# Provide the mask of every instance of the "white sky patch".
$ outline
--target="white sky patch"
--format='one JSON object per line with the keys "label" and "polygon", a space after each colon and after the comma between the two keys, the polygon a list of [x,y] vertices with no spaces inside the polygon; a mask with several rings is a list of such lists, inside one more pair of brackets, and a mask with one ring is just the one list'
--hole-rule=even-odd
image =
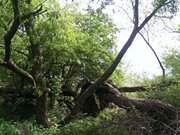
{"label": "white sky patch", "polygon": [[[162,72],[158,63],[154,55],[141,37],[138,35],[129,49],[125,55],[123,59],[124,67],[125,67],[124,71],[127,73],[132,72],[136,73],[140,75],[144,75],[145,74],[151,77],[162,74]],[[157,20],[155,20],[150,21],[147,26],[146,24],[146,28],[148,31],[149,35],[150,43],[160,57],[161,58],[167,48],[180,48],[180,34],[174,33],[172,33],[172,29],[178,28],[177,27],[177,25],[180,24],[180,13],[178,13],[172,20],[164,19],[164,24],[162,20],[155,19]],[[116,24],[120,31],[117,36],[118,36],[117,42],[118,48],[119,51],[127,40],[132,30],[133,26],[132,21],[131,19],[133,14],[132,12],[132,8],[130,0],[114,0],[114,5],[108,6],[106,10],[104,12],[108,14],[113,20],[115,24]],[[152,0],[147,1],[145,0],[144,1],[140,1],[142,5],[139,6],[140,18],[140,23],[153,9],[152,4]],[[80,3],[80,6],[84,8],[88,5],[88,0],[76,0],[76,2]],[[60,3],[65,3],[66,0],[60,0]],[[98,5],[94,4],[93,6],[95,7]],[[71,0],[68,1],[71,2]]]}

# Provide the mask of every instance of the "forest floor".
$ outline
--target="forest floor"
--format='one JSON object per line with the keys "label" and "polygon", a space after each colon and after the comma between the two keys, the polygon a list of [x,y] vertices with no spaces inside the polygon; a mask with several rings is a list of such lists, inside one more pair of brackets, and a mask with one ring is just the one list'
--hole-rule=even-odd
{"label": "forest floor", "polygon": [[[75,120],[67,124],[62,126],[57,124],[53,127],[48,129],[43,128],[36,124],[35,120],[32,118],[28,120],[11,120],[0,118],[0,135],[114,135],[168,135],[180,135],[178,121],[173,121],[169,123],[164,123],[150,117],[146,114],[143,114],[134,109],[134,110],[127,111],[118,107],[114,105],[107,108],[103,111],[96,117],[92,117],[80,116]],[[50,115],[51,119],[52,120],[56,121],[63,115],[61,114],[54,116],[55,113],[58,114],[58,110],[53,110],[51,117]]]}

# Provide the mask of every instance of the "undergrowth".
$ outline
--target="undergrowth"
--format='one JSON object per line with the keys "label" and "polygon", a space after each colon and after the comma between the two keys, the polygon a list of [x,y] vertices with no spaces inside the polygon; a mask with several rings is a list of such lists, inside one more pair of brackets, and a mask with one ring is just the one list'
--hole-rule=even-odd
{"label": "undergrowth", "polygon": [[28,121],[14,121],[6,120],[1,118],[0,121],[0,135],[176,135],[174,134],[178,132],[178,129],[173,128],[168,125],[163,125],[163,123],[158,122],[149,117],[148,115],[139,113],[135,110],[128,112],[122,109],[120,109],[117,107],[112,108],[108,108],[101,112],[98,117],[86,117],[82,116],[82,118],[78,118],[78,119],[73,121],[68,124],[64,125],[57,125],[51,128],[47,129],[43,128],[36,124],[35,120],[32,119]]}

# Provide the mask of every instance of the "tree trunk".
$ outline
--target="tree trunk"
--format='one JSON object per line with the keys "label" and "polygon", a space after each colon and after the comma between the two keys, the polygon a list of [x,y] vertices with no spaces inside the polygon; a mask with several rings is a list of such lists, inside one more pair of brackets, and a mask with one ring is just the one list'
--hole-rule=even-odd
{"label": "tree trunk", "polygon": [[47,116],[48,112],[48,92],[46,91],[44,91],[42,95],[37,98],[36,114],[36,117],[37,123],[42,125],[46,128],[49,128],[51,125],[50,121],[48,119],[48,114]]}
{"label": "tree trunk", "polygon": [[[170,120],[175,119],[176,115],[175,107],[172,106],[172,105],[165,103],[162,102],[157,100],[139,99],[133,99],[125,96],[118,90],[121,90],[122,89],[108,83],[105,83],[104,85],[100,87],[101,89],[97,91],[101,91],[105,90],[105,93],[100,93],[99,96],[101,97],[102,101],[104,101],[107,103],[113,103],[120,107],[129,110],[127,109],[132,109],[134,108],[140,111],[141,112],[146,113],[153,117],[162,121],[166,121]],[[128,91],[127,88],[126,90]],[[132,87],[131,88],[132,90]]]}
{"label": "tree trunk", "polygon": [[[35,17],[33,16],[31,16],[27,21],[25,24],[26,31],[29,38],[30,45],[29,54],[29,61],[32,66],[31,73],[34,78],[36,82],[36,91],[38,96],[37,100],[36,117],[37,122],[47,128],[51,126],[50,122],[48,120],[48,90],[46,87],[46,81],[43,75],[43,58],[41,45],[39,39],[37,39],[38,34],[37,33],[34,28],[35,21]],[[29,8],[31,11],[32,4],[32,0],[27,1],[27,3],[28,5],[29,3]],[[41,93],[43,94],[38,94]]]}
{"label": "tree trunk", "polygon": [[129,110],[127,109],[132,109],[134,108],[138,110],[143,113],[146,113],[150,116],[157,120],[162,122],[166,122],[166,123],[170,121],[175,119],[176,117],[176,111],[175,109],[172,105],[168,104],[155,100],[150,100],[136,99],[132,99],[122,95],[107,94],[103,96],[103,99],[108,102],[111,102],[115,104],[120,107]]}

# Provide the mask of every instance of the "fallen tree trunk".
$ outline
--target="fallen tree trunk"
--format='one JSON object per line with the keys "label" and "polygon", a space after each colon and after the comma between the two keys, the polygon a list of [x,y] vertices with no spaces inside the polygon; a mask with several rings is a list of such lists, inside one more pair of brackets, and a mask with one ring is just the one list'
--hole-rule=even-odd
{"label": "fallen tree trunk", "polygon": [[127,97],[122,94],[121,95],[121,90],[125,90],[122,92],[131,92],[132,90],[138,92],[145,91],[148,89],[144,87],[129,87],[129,89],[128,91],[128,87],[122,87],[118,89],[117,88],[119,87],[114,87],[114,85],[110,85],[109,83],[105,83],[104,85],[109,92],[103,95],[102,94],[102,99],[108,101],[108,102],[112,102],[119,106],[119,107],[127,109],[130,107],[131,108],[133,107],[137,109],[141,112],[145,112],[151,115],[154,114],[158,114],[162,116],[164,115],[165,116],[169,119],[174,119],[176,115],[175,107],[167,103],[163,103],[163,102],[157,100],[139,99],[134,99]]}
{"label": "fallen tree trunk", "polygon": [[[116,89],[118,88],[113,86],[115,85],[110,85],[109,83],[105,83],[102,87],[106,88],[107,93],[101,93],[103,94],[99,95],[102,101],[103,100],[105,101],[103,102],[112,103],[113,103],[122,108],[126,109],[130,109],[134,108],[140,111],[141,112],[146,113],[154,118],[165,122],[169,120],[175,119],[176,115],[176,109],[172,105],[165,103],[162,102],[157,100],[139,99],[133,99],[123,95],[120,91],[122,89]],[[145,88],[143,87],[137,87],[142,89],[140,90],[145,90]],[[130,90],[138,88],[136,87],[131,87]],[[126,91],[130,91],[128,90],[126,89]],[[127,86],[126,88],[128,88]],[[100,91],[99,89],[98,91]]]}
{"label": "fallen tree trunk", "polygon": [[[123,95],[120,91],[121,89],[112,84],[108,82],[105,82],[105,83],[97,88],[95,93],[90,97],[86,100],[86,102],[82,105],[81,112],[86,113],[87,113],[90,115],[94,114],[92,113],[96,114],[108,106],[108,104],[113,103],[117,105],[118,107],[126,109],[126,110],[137,109],[139,112],[146,113],[153,118],[159,121],[166,122],[166,123],[170,121],[170,120],[174,120],[176,117],[176,109],[172,105],[156,100],[137,99],[133,99]],[[69,114],[65,119],[64,122],[67,123],[73,119],[73,115]],[[126,91],[129,91],[128,88],[129,87],[126,87]],[[145,88],[141,87],[144,88],[140,90],[145,90]],[[132,86],[131,89],[133,88]],[[95,108],[94,110],[92,109]]]}
{"label": "fallen tree trunk", "polygon": [[[144,92],[149,90],[149,88],[144,86],[140,86],[128,87],[119,87],[115,85],[112,81],[108,81],[106,82],[101,86],[99,87],[101,88],[110,89],[114,89],[114,91],[118,91],[123,93],[124,92]],[[108,88],[105,88],[106,87]]]}
{"label": "fallen tree trunk", "polygon": [[141,86],[137,86],[133,87],[120,87],[118,90],[121,92],[143,92],[148,91],[145,87]]}
{"label": "fallen tree trunk", "polygon": [[162,101],[152,100],[134,99],[126,97],[127,96],[119,95],[109,94],[105,94],[103,97],[103,98],[106,102],[110,102],[115,104],[121,108],[127,109],[128,110],[134,108],[132,109],[137,109],[139,111],[143,113],[147,113],[150,116],[156,119],[164,122],[169,122],[167,121],[172,120],[176,118],[176,112],[175,108],[171,105],[166,103],[160,102]]}

